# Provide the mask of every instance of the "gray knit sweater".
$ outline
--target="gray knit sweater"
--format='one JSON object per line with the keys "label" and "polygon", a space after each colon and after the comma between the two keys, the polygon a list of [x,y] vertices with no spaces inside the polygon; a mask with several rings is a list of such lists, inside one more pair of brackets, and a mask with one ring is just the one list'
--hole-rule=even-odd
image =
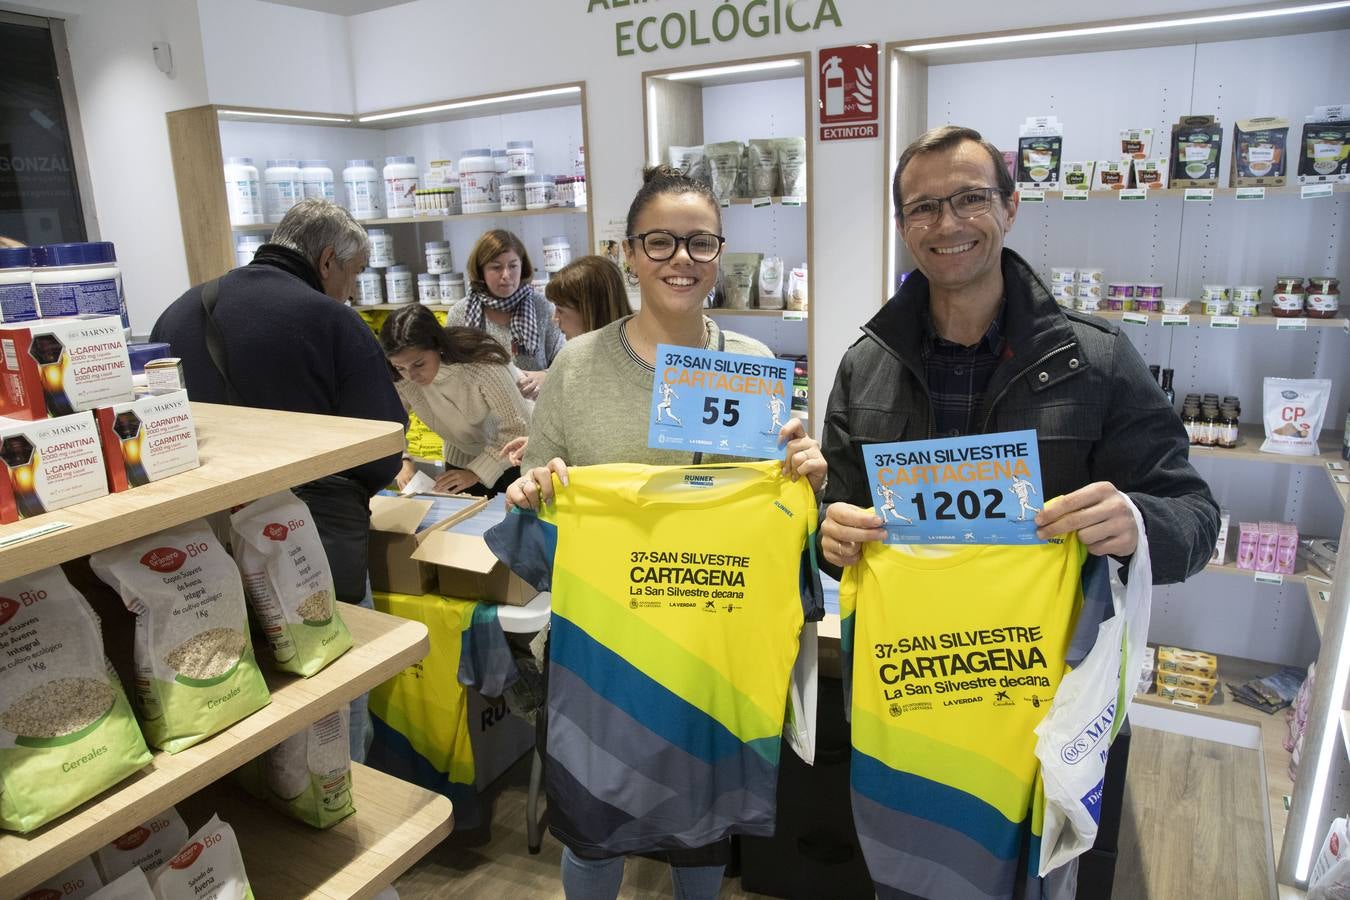
{"label": "gray knit sweater", "polygon": [[[686,451],[656,450],[646,446],[654,374],[631,357],[621,343],[621,330],[628,317],[569,341],[553,363],[536,405],[522,468],[541,466],[556,456],[573,466],[621,462],[661,465],[690,465],[694,455]],[[706,347],[718,347],[719,333],[725,335],[725,352],[762,356],[773,356],[764,343],[733,332],[720,332],[717,324],[705,316]],[[703,462],[724,462],[735,458],[704,453]]]}

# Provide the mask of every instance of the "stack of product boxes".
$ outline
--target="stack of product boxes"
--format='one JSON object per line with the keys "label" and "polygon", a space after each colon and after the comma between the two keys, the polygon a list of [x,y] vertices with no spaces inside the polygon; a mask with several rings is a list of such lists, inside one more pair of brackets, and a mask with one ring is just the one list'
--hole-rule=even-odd
{"label": "stack of product boxes", "polygon": [[1200,705],[1208,704],[1212,699],[1218,682],[1217,659],[1213,654],[1167,646],[1156,648],[1156,684],[1159,696],[1164,699]]}
{"label": "stack of product boxes", "polygon": [[136,398],[122,319],[116,316],[75,316],[0,324],[0,523],[16,521],[139,485],[198,467],[197,440],[185,390]]}
{"label": "stack of product boxes", "polygon": [[1287,575],[1293,574],[1298,550],[1298,534],[1296,526],[1291,523],[1261,522],[1256,523],[1244,522],[1239,524],[1239,540],[1235,563],[1239,569]]}

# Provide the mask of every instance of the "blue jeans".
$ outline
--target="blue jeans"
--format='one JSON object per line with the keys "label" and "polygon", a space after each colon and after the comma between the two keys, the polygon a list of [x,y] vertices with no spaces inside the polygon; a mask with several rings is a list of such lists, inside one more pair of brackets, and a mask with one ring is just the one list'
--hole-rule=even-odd
{"label": "blue jeans", "polygon": [[[349,708],[350,718],[349,737],[351,760],[357,763],[364,763],[367,756],[368,742],[372,736],[372,732],[368,707],[368,694],[363,694],[351,700]],[[374,609],[372,587],[367,577],[363,599],[358,605],[368,609]]]}
{"label": "blue jeans", "polygon": [[[564,847],[562,856],[561,873],[565,894],[568,900],[612,900],[618,896],[623,877],[625,860],[622,856],[599,860],[584,859],[575,855],[570,848]],[[715,900],[719,894],[725,866],[671,867],[671,871],[675,900]]]}

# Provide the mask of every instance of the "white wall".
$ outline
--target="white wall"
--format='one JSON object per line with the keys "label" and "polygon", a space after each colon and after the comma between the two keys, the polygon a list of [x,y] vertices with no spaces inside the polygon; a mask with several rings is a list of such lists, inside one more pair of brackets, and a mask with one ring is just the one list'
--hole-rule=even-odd
{"label": "white wall", "polygon": [[[115,242],[134,332],[148,332],[159,312],[187,287],[187,270],[164,113],[205,103],[207,94],[196,5],[170,0],[31,0],[23,5],[6,4],[7,9],[65,19],[76,93],[90,170],[99,239]],[[156,68],[150,46],[156,41],[170,41],[176,73],[172,80]]]}

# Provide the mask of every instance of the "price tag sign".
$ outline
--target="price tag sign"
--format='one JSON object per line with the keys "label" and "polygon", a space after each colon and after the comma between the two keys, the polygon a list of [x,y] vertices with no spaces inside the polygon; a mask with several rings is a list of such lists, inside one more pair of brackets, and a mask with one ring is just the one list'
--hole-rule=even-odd
{"label": "price tag sign", "polygon": [[1122,201],[1139,201],[1148,199],[1148,192],[1147,188],[1136,188],[1134,189],[1123,189],[1118,192],[1118,198]]}
{"label": "price tag sign", "polygon": [[1023,189],[1018,191],[1018,195],[1021,202],[1034,202],[1039,203],[1045,201],[1045,190],[1033,190]]}
{"label": "price tag sign", "polygon": [[0,548],[12,545],[70,527],[69,523],[61,522],[53,522],[19,531],[0,538]]}
{"label": "price tag sign", "polygon": [[883,518],[888,543],[914,544],[1027,545],[1043,543],[1035,535],[1034,515],[1045,505],[1035,431],[1020,431],[921,441],[864,445],[862,449],[876,514]]}
{"label": "price tag sign", "polygon": [[1254,573],[1254,581],[1259,584],[1274,585],[1278,586],[1284,583],[1283,574],[1258,571]]}
{"label": "price tag sign", "polygon": [[1190,323],[1190,319],[1189,315],[1181,314],[1164,314],[1161,318],[1161,324],[1166,327],[1173,327],[1177,326],[1184,327],[1188,327]]}
{"label": "price tag sign", "polygon": [[1335,471],[1339,471],[1345,468],[1343,463],[1337,462],[1329,462],[1326,464],[1328,469]]}
{"label": "price tag sign", "polygon": [[1263,200],[1266,195],[1266,189],[1263,187],[1242,187],[1236,189],[1235,196],[1237,200]]}
{"label": "price tag sign", "polygon": [[718,201],[721,208],[730,208],[731,204],[730,199],[722,199]]}
{"label": "price tag sign", "polygon": [[782,321],[805,321],[807,318],[807,313],[803,310],[783,310],[782,317]]}
{"label": "price tag sign", "polygon": [[1217,329],[1237,330],[1240,325],[1240,317],[1232,316],[1213,316],[1210,320],[1210,327]]}
{"label": "price tag sign", "polygon": [[1210,188],[1188,188],[1184,190],[1183,201],[1196,202],[1212,202],[1214,198],[1214,190]]}
{"label": "price tag sign", "polygon": [[1301,199],[1313,199],[1328,198],[1333,195],[1333,186],[1330,182],[1321,184],[1306,184],[1301,187]]}
{"label": "price tag sign", "polygon": [[1337,484],[1346,485],[1350,484],[1350,476],[1342,474],[1337,474],[1332,476],[1332,480]]}
{"label": "price tag sign", "polygon": [[1066,201],[1088,201],[1091,193],[1087,190],[1064,190],[1062,193],[1062,199]]}
{"label": "price tag sign", "polygon": [[1299,317],[1286,319],[1282,318],[1276,320],[1276,331],[1307,331],[1308,325],[1308,321],[1306,317]]}
{"label": "price tag sign", "polygon": [[751,204],[752,208],[764,208],[772,205],[772,198],[767,196],[763,197],[759,197],[751,199]]}
{"label": "price tag sign", "polygon": [[790,418],[792,363],[772,358],[661,344],[657,347],[649,426],[648,446],[657,449],[712,453],[764,459],[782,459],[785,451],[778,444],[778,432]]}
{"label": "price tag sign", "polygon": [[803,205],[805,201],[805,197],[799,197],[783,196],[780,201],[781,205],[785,207],[799,207]]}
{"label": "price tag sign", "polygon": [[1124,312],[1122,315],[1122,322],[1130,324],[1147,326],[1149,322],[1149,317],[1146,313],[1132,312]]}

